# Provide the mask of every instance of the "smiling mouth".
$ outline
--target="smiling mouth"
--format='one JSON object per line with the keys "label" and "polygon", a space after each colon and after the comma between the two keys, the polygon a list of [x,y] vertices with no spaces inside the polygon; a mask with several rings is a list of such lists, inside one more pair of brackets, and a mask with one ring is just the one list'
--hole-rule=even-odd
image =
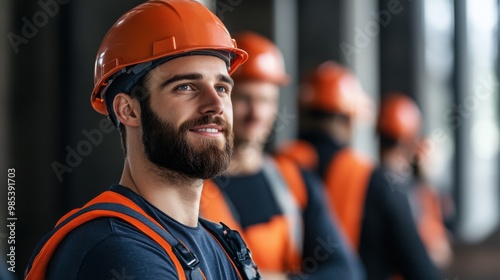
{"label": "smiling mouth", "polygon": [[215,128],[200,128],[198,129],[193,129],[190,131],[199,132],[216,133],[223,131]]}
{"label": "smiling mouth", "polygon": [[224,135],[224,130],[221,126],[214,124],[210,125],[197,126],[193,128],[189,129],[189,131],[206,137],[219,137]]}

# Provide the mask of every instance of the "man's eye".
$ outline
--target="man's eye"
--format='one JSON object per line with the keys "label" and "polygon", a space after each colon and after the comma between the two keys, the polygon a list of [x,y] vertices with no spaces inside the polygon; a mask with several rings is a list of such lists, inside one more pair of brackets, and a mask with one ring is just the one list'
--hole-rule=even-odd
{"label": "man's eye", "polygon": [[216,86],[215,88],[217,92],[225,93],[229,93],[231,91],[225,86]]}
{"label": "man's eye", "polygon": [[191,85],[187,84],[183,84],[185,85],[180,85],[175,88],[175,90],[186,91],[192,90],[193,89]]}

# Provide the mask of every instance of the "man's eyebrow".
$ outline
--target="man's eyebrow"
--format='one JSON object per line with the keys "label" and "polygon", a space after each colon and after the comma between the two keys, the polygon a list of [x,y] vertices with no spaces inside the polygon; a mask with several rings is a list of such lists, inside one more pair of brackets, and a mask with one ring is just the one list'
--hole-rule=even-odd
{"label": "man's eyebrow", "polygon": [[169,79],[165,81],[160,84],[160,88],[163,88],[167,86],[172,83],[182,80],[200,80],[204,77],[200,74],[196,73],[190,73],[188,74],[184,74],[176,75]]}
{"label": "man's eyebrow", "polygon": [[[182,80],[200,80],[204,77],[203,76],[202,74],[194,73],[190,73],[188,74],[184,74],[176,75],[169,79],[161,83],[160,88],[163,88],[167,86],[172,83]],[[232,86],[234,86],[234,82],[232,78],[229,76],[221,74],[220,73],[217,77],[218,80],[224,82],[228,83]]]}
{"label": "man's eyebrow", "polygon": [[226,75],[221,74],[219,75],[218,76],[218,80],[219,80],[223,82],[229,83],[231,86],[232,88],[234,85],[234,81],[231,77]]}

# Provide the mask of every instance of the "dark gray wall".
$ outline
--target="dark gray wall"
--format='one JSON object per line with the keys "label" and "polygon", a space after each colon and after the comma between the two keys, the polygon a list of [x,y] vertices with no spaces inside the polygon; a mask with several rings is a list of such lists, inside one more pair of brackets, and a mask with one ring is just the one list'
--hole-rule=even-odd
{"label": "dark gray wall", "polygon": [[424,58],[422,51],[424,35],[421,29],[422,23],[421,11],[423,5],[421,1],[407,1],[379,0],[379,10],[383,10],[390,6],[394,6],[394,3],[399,3],[398,7],[402,10],[396,16],[392,16],[390,24],[380,29],[380,90],[382,95],[390,91],[401,91],[407,94],[413,98],[418,102],[417,96],[420,89],[422,65]]}
{"label": "dark gray wall", "polygon": [[[122,166],[122,154],[120,148],[118,133],[100,130],[99,123],[105,118],[92,110],[89,100],[93,84],[93,66],[98,46],[106,31],[122,13],[143,1],[88,1],[59,1],[57,6],[43,7],[36,0],[11,2],[11,27],[9,31],[26,39],[15,49],[8,40],[8,56],[11,63],[8,75],[1,75],[12,83],[7,102],[8,112],[9,134],[8,165],[16,167],[17,191],[16,197],[18,221],[16,229],[16,239],[17,268],[20,277],[38,240],[51,229],[58,218],[68,210],[80,206],[87,200],[119,179]],[[53,166],[56,162],[71,172],[60,171],[60,177],[56,176]],[[84,130],[95,136],[93,144],[84,133]],[[79,160],[71,151],[84,153]],[[36,29],[27,28],[32,23]],[[104,135],[99,139],[98,134]]]}
{"label": "dark gray wall", "polygon": [[303,77],[309,73],[314,67],[327,60],[334,60],[342,63],[342,58],[339,46],[341,41],[342,17],[343,17],[342,8],[343,7],[342,0],[313,0],[309,1],[298,1],[299,21],[298,31],[299,45],[299,77]]}
{"label": "dark gray wall", "polygon": [[[43,11],[36,1],[12,1],[11,27],[9,31],[11,36],[18,35],[24,43],[17,45],[17,50],[12,46],[8,49],[11,64],[8,78],[11,82],[11,91],[8,99],[10,131],[8,135],[10,139],[9,154],[9,165],[16,168],[16,215],[18,219],[16,226],[16,267],[19,277],[26,264],[27,258],[32,250],[36,241],[54,224],[56,216],[60,211],[60,203],[59,186],[51,169],[50,163],[58,153],[57,149],[60,145],[60,132],[62,128],[58,123],[58,116],[60,109],[58,97],[61,87],[59,80],[61,58],[58,53],[60,49],[60,34],[58,29],[61,21],[61,16],[45,17]],[[43,15],[37,19],[37,27],[33,28],[33,17],[36,13]],[[62,7],[60,13],[65,12]]]}

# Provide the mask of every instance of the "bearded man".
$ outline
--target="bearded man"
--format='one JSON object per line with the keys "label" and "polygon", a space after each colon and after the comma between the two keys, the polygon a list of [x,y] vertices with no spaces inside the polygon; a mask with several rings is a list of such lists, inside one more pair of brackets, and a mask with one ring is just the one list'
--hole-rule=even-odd
{"label": "bearded man", "polygon": [[123,172],[119,182],[81,208],[67,214],[38,246],[26,271],[26,279],[185,279],[260,279],[260,275],[238,233],[224,226],[199,219],[199,209],[203,180],[220,174],[228,167],[233,147],[231,94],[233,81],[230,75],[248,56],[246,52],[238,48],[220,20],[199,2],[184,0],[152,0],[141,4],[122,16],[105,36],[97,55],[93,90],[91,101],[94,109],[110,118],[120,131],[125,155]]}

